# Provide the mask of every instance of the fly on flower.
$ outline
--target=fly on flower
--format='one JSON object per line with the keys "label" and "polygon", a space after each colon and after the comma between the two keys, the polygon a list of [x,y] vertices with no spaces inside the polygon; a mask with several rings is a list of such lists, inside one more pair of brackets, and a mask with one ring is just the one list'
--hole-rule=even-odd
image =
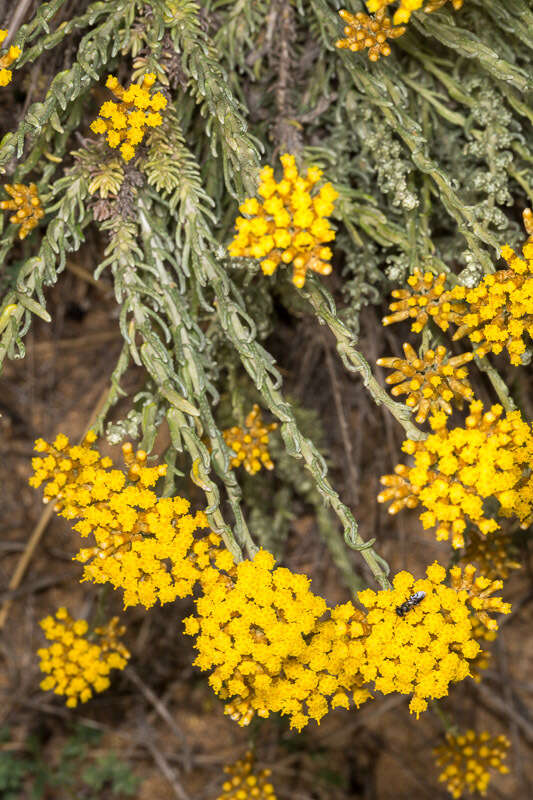
{"label": "fly on flower", "polygon": [[409,597],[405,602],[400,605],[396,607],[396,612],[398,616],[403,617],[409,610],[413,608],[421,602],[425,597],[426,593],[422,591],[418,591]]}

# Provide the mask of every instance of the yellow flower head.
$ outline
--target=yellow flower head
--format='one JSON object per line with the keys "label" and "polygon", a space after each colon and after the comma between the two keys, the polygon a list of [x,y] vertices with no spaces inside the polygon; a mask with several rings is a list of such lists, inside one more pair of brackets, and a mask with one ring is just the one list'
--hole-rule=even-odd
{"label": "yellow flower head", "polygon": [[269,780],[272,770],[266,769],[255,772],[253,768],[253,753],[249,750],[243,758],[230,765],[223,767],[227,776],[222,787],[222,792],[216,800],[276,800],[276,795],[273,787]]}
{"label": "yellow flower head", "polygon": [[371,61],[377,61],[380,57],[390,55],[391,49],[387,41],[388,38],[396,38],[405,32],[405,27],[393,27],[386,13],[384,8],[380,8],[374,17],[361,12],[353,14],[343,9],[338,12],[341,17],[347,24],[344,29],[344,34],[346,38],[336,41],[335,46],[340,49],[350,49],[353,53],[364,49],[368,49],[368,56]]}
{"label": "yellow flower head", "polygon": [[[11,82],[12,76],[12,71],[8,69],[12,64],[21,54],[21,49],[15,46],[11,46],[7,52],[0,56],[0,86],[2,87],[6,86]],[[4,41],[8,34],[8,30],[0,30],[0,43]]]}
{"label": "yellow flower head", "polygon": [[66,706],[73,707],[92,698],[93,693],[103,692],[110,685],[109,674],[112,669],[124,669],[130,656],[129,651],[118,641],[125,631],[125,626],[118,626],[118,617],[112,618],[106,626],[96,628],[90,634],[86,620],[75,620],[70,616],[65,608],[58,608],[54,618],[50,616],[43,619],[40,623],[46,637],[53,645],[38,650],[41,671],[47,676],[40,684],[44,691],[53,689],[54,693],[67,697]]}
{"label": "yellow flower head", "polygon": [[485,276],[478,286],[471,289],[461,286],[454,287],[449,294],[455,302],[454,307],[459,310],[454,320],[460,326],[453,337],[454,341],[467,335],[475,346],[476,355],[482,357],[490,353],[498,354],[507,349],[511,364],[520,365],[522,355],[526,349],[525,335],[531,337],[533,333],[533,243],[527,242],[522,249],[524,259],[516,256],[514,251],[507,245],[502,248],[502,255],[510,268]]}
{"label": "yellow flower head", "polygon": [[[429,2],[425,5],[423,9],[425,13],[431,13],[439,9],[443,6],[449,1],[447,0],[429,0]],[[463,0],[451,0],[454,10],[460,10],[463,5]]]}
{"label": "yellow flower head", "polygon": [[399,572],[393,580],[393,591],[374,591],[369,589],[358,593],[358,599],[368,610],[366,621],[371,631],[362,642],[362,651],[359,669],[365,682],[373,681],[376,689],[386,694],[393,692],[412,695],[410,710],[417,715],[427,708],[427,700],[447,696],[450,682],[462,680],[469,674],[469,661],[475,658],[480,648],[474,637],[466,593],[444,585],[446,570],[436,562],[426,569],[426,579],[417,580],[407,571]]}
{"label": "yellow flower head", "polygon": [[126,472],[114,468],[110,458],[102,457],[91,445],[97,437],[91,432],[80,446],[70,447],[67,436],[59,435],[52,445],[37,439],[36,449],[46,457],[33,459],[34,474],[29,483],[36,488],[45,482],[44,499],[54,499],[56,510],[65,518],[78,520],[73,528],[83,537],[92,535],[95,545],[81,549],[74,558],[84,564],[84,579],[98,583],[111,582],[114,587],[124,589],[124,606],[141,604],[148,608],[157,602],[166,603],[191,594],[196,583],[213,569],[212,565],[218,558],[231,557],[223,548],[220,537],[212,533],[195,542],[193,534],[196,530],[208,527],[204,512],[189,513],[189,502],[181,497],[159,498],[151,488],[166,471],[165,465],[146,467],[147,454],[141,450],[134,453],[130,443],[123,446]]}
{"label": "yellow flower head", "polygon": [[110,89],[119,102],[107,101],[101,106],[98,118],[91,123],[91,129],[94,133],[101,134],[106,133],[106,140],[110,147],[115,148],[120,147],[120,152],[124,161],[129,161],[135,156],[135,146],[142,141],[147,128],[160,126],[164,121],[158,112],[167,107],[167,99],[159,92],[152,95],[150,90],[155,82],[156,77],[154,73],[144,75],[142,85],[132,84],[128,89],[124,89],[118,81],[116,77],[109,75],[105,86]]}
{"label": "yellow flower head", "polygon": [[505,735],[492,736],[486,731],[477,733],[473,730],[468,730],[463,734],[446,733],[446,743],[434,750],[437,765],[444,768],[439,776],[439,781],[445,783],[453,798],[460,799],[466,791],[472,794],[486,795],[491,776],[491,771],[495,771],[505,774],[510,771],[503,763],[510,745],[509,741]]}
{"label": "yellow flower head", "polygon": [[264,274],[273,275],[280,263],[293,264],[293,284],[299,288],[303,287],[308,269],[323,275],[330,275],[332,251],[323,245],[335,239],[335,232],[330,227],[327,217],[331,215],[338,194],[330,183],[325,183],[317,193],[311,194],[314,186],[320,179],[322,172],[316,167],[309,167],[305,178],[300,175],[293,155],[285,154],[280,159],[283,166],[283,179],[276,184],[271,166],[265,167],[260,174],[261,181],[257,190],[262,200],[248,198],[238,209],[251,218],[237,217],[235,225],[237,233],[229,246],[230,255],[236,257],[246,256],[261,259],[261,266]]}
{"label": "yellow flower head", "polygon": [[416,412],[416,422],[423,423],[430,412],[444,411],[449,416],[452,412],[452,403],[462,410],[464,400],[472,400],[473,391],[468,380],[468,372],[463,366],[474,358],[472,352],[450,358],[445,347],[439,346],[434,350],[427,350],[422,358],[418,358],[416,351],[406,342],[403,346],[406,359],[392,358],[381,358],[377,360],[377,365],[396,370],[393,374],[386,378],[387,384],[398,384],[390,391],[393,396],[407,394],[406,405]]}
{"label": "yellow flower head", "polygon": [[18,184],[10,185],[5,183],[4,188],[11,197],[11,200],[0,201],[0,209],[5,210],[11,210],[16,211],[14,215],[10,217],[10,222],[20,225],[19,234],[18,232],[19,239],[23,240],[33,228],[37,226],[39,221],[44,215],[44,213],[38,193],[37,187],[33,182],[28,186]]}
{"label": "yellow flower head", "polygon": [[394,514],[406,505],[412,508],[420,503],[426,510],[419,516],[425,529],[437,526],[436,534],[437,540],[446,540],[451,536],[453,548],[464,547],[464,532],[469,522],[484,536],[500,528],[498,522],[486,514],[485,501],[492,496],[499,501],[499,516],[518,518],[522,526],[528,526],[533,510],[533,480],[529,468],[533,458],[533,438],[531,428],[516,410],[503,417],[503,408],[497,404],[484,414],[481,402],[476,401],[471,404],[465,427],[447,428],[447,419],[444,413],[433,414],[430,421],[433,432],[426,440],[418,442],[407,440],[401,448],[414,458],[414,467],[395,469],[396,475],[382,477],[381,482],[389,488],[378,496],[379,503],[394,500],[388,511]]}
{"label": "yellow flower head", "polygon": [[235,426],[223,431],[224,440],[228,446],[235,454],[230,463],[233,468],[243,465],[249,474],[256,474],[262,466],[269,470],[274,468],[268,449],[269,433],[277,428],[277,422],[266,425],[263,422],[259,406],[255,404],[251,412],[247,415],[244,427]]}

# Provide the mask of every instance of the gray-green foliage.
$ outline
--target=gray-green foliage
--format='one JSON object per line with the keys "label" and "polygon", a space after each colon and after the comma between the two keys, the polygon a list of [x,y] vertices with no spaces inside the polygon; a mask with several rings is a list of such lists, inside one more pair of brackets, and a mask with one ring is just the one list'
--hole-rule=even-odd
{"label": "gray-green foliage", "polygon": [[[23,120],[0,141],[0,167],[16,181],[31,176],[38,185],[48,213],[41,228],[30,237],[31,253],[25,260],[11,256],[16,230],[9,225],[0,244],[2,259],[7,262],[3,308],[15,304],[0,339],[0,356],[23,356],[23,340],[33,313],[47,319],[45,286],[55,283],[68,255],[80,248],[91,227],[99,228],[108,246],[94,274],[107,270],[115,286],[124,345],[98,425],[102,432],[107,413],[122,394],[120,380],[131,361],[146,371],[148,382],[125,418],[108,429],[111,442],[137,433],[146,449],[152,448],[157,428],[166,419],[170,432],[168,495],[185,471],[206,492],[209,520],[235,554],[253,554],[258,543],[282,544],[305,468],[311,484],[304,501],[315,505],[325,540],[338,541],[329,508],[341,520],[347,544],[361,552],[381,585],[386,587],[386,565],[360,536],[352,515],[329,481],[325,459],[301,427],[292,403],[284,396],[281,374],[264,344],[273,324],[273,297],[277,291],[332,330],[345,368],[360,374],[373,399],[386,405],[411,437],[421,438],[406,408],[387,397],[356,345],[361,307],[380,301],[418,265],[471,285],[495,268],[502,243],[517,247],[521,241],[520,211],[532,199],[531,75],[533,16],[525,1],[468,0],[461,12],[415,13],[406,34],[393,42],[393,55],[374,64],[365,56],[333,47],[342,30],[336,0],[202,0],[113,0],[88,4],[83,12],[56,29],[53,17],[62,2],[42,3],[34,20],[19,30],[15,43],[25,47],[20,64],[32,63],[73,36],[78,37],[73,65],[54,77],[44,101],[31,104]],[[338,191],[334,266],[344,281],[340,312],[323,282],[311,277],[299,298],[289,286],[287,269],[270,279],[262,276],[255,261],[230,259],[226,251],[239,201],[255,193],[260,163],[269,163],[290,146],[301,164],[319,164]],[[123,165],[100,137],[78,149],[72,159],[75,129],[91,121],[85,110],[97,111],[90,92],[110,73],[136,78],[155,70],[170,100],[162,127],[153,129],[132,163]],[[222,436],[223,425],[239,422],[255,400],[280,422],[278,443],[299,463],[278,455],[284,478],[269,499],[274,520],[268,543],[268,508],[243,489],[240,475],[229,467],[231,455]],[[349,561],[336,543],[329,546],[353,587]],[[218,398],[231,395],[233,419],[223,424]],[[364,9],[362,2],[344,3],[353,12]]]}

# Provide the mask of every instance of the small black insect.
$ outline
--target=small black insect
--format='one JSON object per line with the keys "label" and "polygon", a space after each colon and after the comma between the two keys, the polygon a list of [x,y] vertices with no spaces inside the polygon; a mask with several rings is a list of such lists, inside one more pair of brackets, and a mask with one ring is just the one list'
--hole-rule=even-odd
{"label": "small black insect", "polygon": [[422,591],[419,591],[410,596],[405,602],[400,605],[396,607],[396,612],[398,616],[402,617],[411,609],[417,605],[423,600],[426,595],[426,593]]}

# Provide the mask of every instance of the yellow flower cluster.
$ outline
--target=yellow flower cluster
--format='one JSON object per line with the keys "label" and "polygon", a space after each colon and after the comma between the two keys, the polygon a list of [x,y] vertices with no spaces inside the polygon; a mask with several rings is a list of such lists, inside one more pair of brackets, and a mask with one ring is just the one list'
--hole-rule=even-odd
{"label": "yellow flower cluster", "polygon": [[338,12],[341,17],[347,24],[344,29],[345,38],[335,42],[335,46],[340,49],[348,49],[355,53],[367,48],[369,60],[375,62],[382,56],[390,56],[391,48],[387,41],[388,38],[397,38],[405,32],[406,27],[393,27],[390,20],[386,14],[385,9],[381,8],[373,18],[362,12],[353,14],[343,9]]}
{"label": "yellow flower cluster", "polygon": [[[244,561],[234,567],[231,574],[203,583],[204,595],[197,600],[195,614],[185,620],[185,633],[196,637],[197,666],[203,670],[212,670],[209,682],[216,693],[227,702],[226,712],[241,725],[247,725],[255,714],[265,718],[275,711],[289,716],[291,727],[301,730],[311,718],[319,722],[330,708],[358,706],[370,698],[372,685],[382,693],[399,692],[412,695],[410,710],[417,715],[427,708],[427,699],[446,696],[450,683],[469,676],[469,662],[477,658],[480,648],[472,632],[475,617],[496,626],[487,616],[487,611],[507,612],[509,605],[489,596],[499,585],[473,580],[472,569],[454,574],[455,585],[445,587],[446,570],[436,563],[427,568],[427,579],[417,580],[405,571],[395,577],[393,591],[362,591],[357,600],[369,610],[366,614],[355,608],[351,602],[328,609],[324,600],[310,591],[308,578],[276,566],[273,556],[260,550],[253,561]],[[398,613],[405,601],[419,591],[422,599],[403,613]]]}
{"label": "yellow flower cluster", "polygon": [[491,579],[507,579],[511,570],[520,568],[521,564],[516,559],[516,547],[510,534],[506,533],[495,533],[484,536],[469,531],[469,538],[463,554],[460,559],[461,563],[472,563],[478,566],[482,574]]}
{"label": "yellow flower cluster", "polygon": [[524,335],[533,336],[533,241],[528,240],[522,249],[524,259],[516,256],[514,251],[507,245],[502,248],[501,253],[509,268],[485,276],[477,287],[454,286],[450,291],[445,289],[446,275],[442,273],[436,277],[430,272],[423,274],[417,270],[408,279],[409,289],[394,290],[391,295],[400,302],[390,303],[391,315],[384,317],[382,321],[385,326],[411,317],[415,320],[410,330],[420,333],[431,317],[444,332],[452,321],[458,328],[453,337],[454,341],[467,335],[475,347],[475,354],[481,358],[489,353],[499,354],[506,348],[512,365],[519,365],[526,346]]}
{"label": "yellow flower cluster", "polygon": [[266,166],[261,170],[258,192],[262,199],[248,198],[238,209],[251,218],[237,217],[235,225],[237,232],[229,247],[229,254],[235,257],[246,256],[260,259],[264,275],[273,275],[280,263],[293,265],[293,284],[299,288],[304,286],[308,269],[323,275],[331,274],[331,249],[322,245],[335,239],[335,232],[331,229],[327,218],[334,210],[334,201],[339,195],[330,183],[324,184],[318,193],[312,196],[311,191],[323,174],[319,167],[309,167],[305,178],[299,175],[294,156],[285,153],[280,159],[283,166],[283,179],[279,182],[275,182],[272,167]]}
{"label": "yellow flower cluster", "polygon": [[253,753],[249,750],[243,758],[230,765],[224,766],[224,771],[228,776],[222,787],[222,792],[216,800],[277,800],[274,788],[268,779],[272,770],[264,769],[256,773],[253,772]]}
{"label": "yellow flower cluster", "polygon": [[407,343],[403,343],[405,360],[397,358],[379,358],[376,364],[396,371],[385,380],[389,384],[398,384],[390,391],[393,396],[408,394],[405,404],[417,413],[415,418],[418,423],[424,423],[430,411],[434,413],[441,410],[449,416],[452,412],[451,402],[462,410],[464,400],[472,400],[473,391],[468,380],[468,371],[462,366],[473,359],[473,353],[468,353],[450,358],[445,347],[439,346],[434,350],[427,350],[422,358],[418,358],[416,351]]}
{"label": "yellow flower cluster", "polygon": [[113,618],[106,626],[95,628],[92,634],[87,635],[89,629],[86,620],[74,620],[64,607],[57,609],[55,617],[49,616],[39,622],[47,639],[53,643],[50,647],[37,650],[40,660],[40,670],[48,675],[39,685],[45,691],[53,689],[54,693],[67,697],[66,706],[73,707],[92,698],[93,692],[100,693],[110,686],[109,674],[112,669],[124,669],[130,656],[126,648],[120,643],[119,638],[126,631],[123,626],[118,627],[118,618]]}
{"label": "yellow flower cluster", "polygon": [[142,142],[147,128],[160,126],[163,121],[159,111],[167,107],[167,101],[161,92],[151,95],[150,90],[156,80],[156,73],[148,73],[143,78],[142,85],[132,84],[126,90],[121,86],[116,78],[109,74],[106,85],[120,102],[107,101],[101,106],[98,118],[92,122],[90,126],[92,131],[98,134],[107,134],[106,139],[111,148],[117,148],[120,144],[120,151],[125,162],[131,160],[135,154],[135,146]]}
{"label": "yellow flower cluster", "polygon": [[510,745],[509,740],[504,735],[492,736],[486,731],[477,734],[474,730],[468,730],[463,734],[454,734],[450,732],[446,734],[446,743],[434,750],[437,765],[444,768],[439,777],[439,781],[445,783],[453,798],[461,798],[466,791],[475,794],[486,795],[491,776],[491,770],[505,774],[510,771],[503,763]]}
{"label": "yellow flower cluster", "polygon": [[[451,682],[460,681],[469,674],[469,661],[477,656],[480,647],[473,637],[468,593],[443,585],[447,573],[443,567],[435,563],[426,569],[426,579],[415,580],[411,574],[405,571],[398,573],[393,580],[393,590],[376,592],[369,589],[358,593],[358,599],[368,610],[366,621],[371,628],[369,635],[363,642],[359,659],[359,668],[366,682],[373,681],[376,689],[385,694],[395,691],[413,695],[409,708],[416,716],[427,708],[427,699],[446,697]],[[423,599],[399,618],[397,609],[409,597],[419,592],[424,593]]]}
{"label": "yellow flower cluster", "polygon": [[310,578],[275,566],[275,559],[268,552],[261,550],[252,561],[245,561],[236,565],[233,578],[221,578],[210,586],[204,586],[205,595],[196,601],[196,614],[185,620],[185,632],[196,637],[195,646],[199,654],[194,663],[203,670],[213,670],[208,682],[222,699],[231,700],[229,712],[241,725],[249,722],[254,713],[265,718],[275,711],[289,716],[291,727],[301,729],[312,718],[318,721],[327,713],[329,705],[348,707],[351,694],[357,706],[371,696],[363,689],[358,669],[358,639],[365,634],[364,615],[350,603],[331,609],[326,620],[321,620],[327,609],[325,600],[309,591]]}
{"label": "yellow flower cluster", "polygon": [[[12,64],[21,54],[21,48],[14,46],[10,46],[9,51],[0,57],[0,87],[5,87],[11,82],[12,76],[12,71],[8,69]],[[4,41],[8,34],[8,30],[0,29],[0,43]]]}
{"label": "yellow flower cluster", "polygon": [[277,422],[266,425],[263,422],[259,406],[255,403],[252,410],[246,417],[244,427],[234,426],[223,431],[223,436],[226,443],[235,454],[230,463],[232,467],[238,467],[242,465],[249,474],[256,474],[262,466],[269,470],[274,468],[268,449],[269,433],[277,428]]}
{"label": "yellow flower cluster", "polygon": [[41,439],[34,446],[46,457],[33,459],[34,474],[29,483],[36,488],[46,481],[45,500],[54,498],[57,512],[69,519],[79,519],[73,528],[84,537],[93,534],[95,546],[81,549],[75,559],[85,564],[84,579],[100,583],[110,581],[115,588],[124,588],[124,606],[141,604],[148,608],[157,602],[166,603],[191,594],[195,583],[203,578],[211,562],[224,567],[232,563],[231,555],[222,546],[220,537],[212,533],[197,541],[192,534],[199,528],[207,528],[208,524],[204,513],[188,514],[190,503],[181,497],[160,498],[150,489],[166,471],[166,466],[145,467],[146,453],[139,450],[134,456],[130,444],[123,447],[127,470],[112,469],[112,459],[102,457],[90,446],[97,438],[91,431],[80,446],[70,447],[68,438],[60,434],[51,446]]}
{"label": "yellow flower cluster", "polygon": [[429,272],[422,273],[417,268],[407,280],[410,289],[392,290],[392,297],[399,301],[390,304],[390,310],[394,313],[381,319],[384,326],[411,318],[415,320],[410,329],[416,333],[421,332],[431,317],[442,330],[447,330],[449,326],[450,315],[454,309],[450,303],[445,289],[446,273],[441,273],[437,276]]}
{"label": "yellow flower cluster", "polygon": [[498,354],[507,349],[511,364],[519,366],[526,347],[523,337],[526,333],[533,337],[533,243],[526,243],[522,249],[525,260],[515,255],[514,251],[508,245],[502,248],[501,254],[509,266],[509,270],[500,270],[493,274],[486,275],[477,287],[470,289],[463,286],[456,286],[448,293],[452,301],[462,301],[467,305],[457,323],[460,325],[453,337],[454,341],[467,335],[476,347],[476,355],[482,357],[490,353]]}
{"label": "yellow flower cluster", "polygon": [[5,210],[13,210],[17,213],[10,217],[10,222],[21,226],[19,232],[19,239],[23,240],[34,227],[36,227],[39,221],[44,215],[44,211],[41,205],[37,187],[33,182],[28,186],[18,184],[10,185],[5,183],[4,188],[11,197],[11,200],[5,200],[0,202],[0,209]]}
{"label": "yellow flower cluster", "polygon": [[447,419],[445,413],[437,413],[429,419],[433,432],[425,441],[415,442],[409,439],[401,446],[404,452],[414,457],[414,466],[395,468],[395,475],[382,476],[381,482],[388,488],[378,496],[378,502],[394,501],[389,508],[389,513],[395,513],[405,506],[413,508],[420,503],[427,509],[419,516],[425,529],[437,526],[436,535],[437,540],[446,540],[451,536],[453,548],[464,547],[464,534],[468,520],[484,535],[499,529],[499,523],[485,514],[484,501],[491,496],[499,501],[499,515],[506,517],[517,516],[523,526],[529,525],[533,508],[533,479],[529,467],[533,459],[533,438],[531,428],[522,418],[519,411],[508,413],[504,418],[502,406],[496,405],[484,414],[481,401],[474,401],[464,426],[447,430]]}

